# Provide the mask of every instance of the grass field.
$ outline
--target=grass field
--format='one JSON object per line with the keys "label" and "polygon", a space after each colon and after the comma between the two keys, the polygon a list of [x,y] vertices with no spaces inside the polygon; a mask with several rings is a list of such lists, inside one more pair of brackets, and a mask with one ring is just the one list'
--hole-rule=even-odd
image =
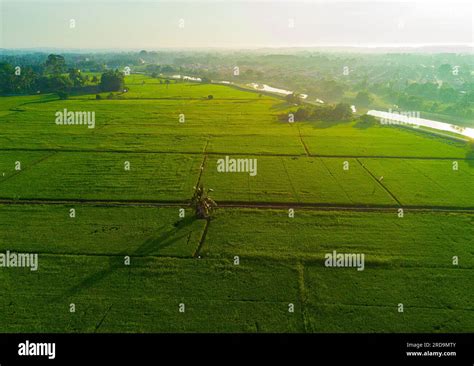
{"label": "grass field", "polygon": [[[125,200],[129,199],[142,200],[184,200],[192,195],[193,187],[197,180],[200,163],[197,155],[138,154],[128,153],[124,154],[106,153],[68,153],[52,152],[39,163],[32,160],[31,164],[23,163],[24,172],[4,181],[0,190],[2,198],[16,198],[71,199],[106,199]],[[130,162],[130,170],[125,170],[126,162]],[[39,154],[35,152],[33,156]]]}
{"label": "grass field", "polygon": [[[266,157],[250,156],[257,159],[258,174],[254,177],[244,173],[236,173],[232,176],[218,172],[216,168],[218,156],[213,156],[208,158],[202,180],[208,186],[215,190],[216,200],[244,201],[255,202],[261,201],[270,202],[300,202],[348,204],[397,204],[381,187],[354,159],[298,157]],[[344,161],[349,162],[349,170],[343,170]]]}
{"label": "grass field", "polygon": [[[404,204],[419,205],[447,206],[451,205],[456,206],[465,206],[474,207],[474,192],[469,188],[472,184],[474,180],[474,169],[472,165],[472,161],[462,161],[436,160],[422,161],[418,160],[380,159],[361,159],[363,165],[367,167],[374,175],[384,177],[382,184],[389,190]],[[453,162],[457,162],[457,170],[453,170]]]}
{"label": "grass field", "polygon": [[[99,207],[77,206],[77,219],[68,218],[66,206],[43,206],[1,205],[0,211],[3,235],[1,249],[40,252],[41,263],[38,272],[21,269],[2,271],[2,306],[7,310],[1,329],[24,331],[32,328],[42,331],[212,331],[283,331],[469,331],[473,327],[472,302],[474,257],[467,243],[474,230],[472,215],[414,213],[400,220],[393,214],[322,212],[303,212],[293,219],[288,218],[285,211],[221,210],[210,224],[201,259],[191,259],[203,232],[202,221],[177,219],[177,210],[136,207]],[[329,269],[323,266],[323,254],[334,250],[367,253],[366,270],[344,269]],[[469,229],[461,236],[453,239],[447,232],[463,226]],[[451,263],[452,252],[463,259],[455,269]],[[403,315],[397,312],[399,302],[407,308]],[[132,257],[130,267],[124,264],[125,255]],[[76,305],[76,313],[68,313],[71,302]],[[185,303],[186,313],[180,313],[177,306]],[[295,306],[295,313],[288,312],[289,303]],[[433,224],[445,223],[433,232]],[[239,265],[234,264],[234,256],[239,256]]]}
{"label": "grass field", "polygon": [[[474,163],[471,144],[391,126],[363,126],[359,123],[283,123],[277,116],[294,108],[282,100],[221,85],[174,82],[168,85],[141,74],[125,78],[129,91],[110,99],[95,100],[95,95],[75,95],[64,101],[52,95],[0,97],[0,251],[39,253],[39,271],[22,268],[0,268],[0,331],[7,332],[470,332],[474,331],[474,253],[471,246],[474,235]],[[213,189],[212,195],[219,207],[210,221],[196,219],[188,204],[198,183]],[[95,112],[96,127],[55,125],[55,113],[64,109]],[[217,160],[227,157],[257,159],[258,174],[217,172]],[[325,267],[326,253],[364,253],[366,269]],[[289,217],[289,208],[296,209],[294,218]],[[70,312],[70,303],[76,304],[76,312]],[[70,208],[75,208],[75,217],[70,217]],[[180,217],[180,208],[185,208],[185,217]]]}

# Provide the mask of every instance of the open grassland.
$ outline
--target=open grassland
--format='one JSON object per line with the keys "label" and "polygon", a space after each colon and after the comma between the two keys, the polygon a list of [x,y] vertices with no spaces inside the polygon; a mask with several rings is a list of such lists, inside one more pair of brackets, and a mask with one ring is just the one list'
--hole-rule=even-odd
{"label": "open grassland", "polygon": [[[39,253],[39,271],[22,268],[0,268],[0,330],[6,332],[451,332],[471,332],[474,328],[474,254],[471,241],[474,236],[473,151],[469,144],[394,126],[364,125],[356,122],[336,123],[283,123],[277,117],[295,108],[279,99],[220,85],[179,82],[167,85],[142,74],[126,77],[128,92],[96,101],[95,94],[73,95],[66,101],[51,95],[0,98],[0,251]],[[187,205],[198,182],[214,190],[211,195],[221,206],[210,221],[196,220]],[[217,160],[225,157],[257,159],[257,175],[217,172]],[[365,254],[365,269],[324,267],[325,254],[334,252]],[[55,112],[65,110],[95,112],[95,127],[55,125]],[[295,208],[295,218],[288,217],[288,208]],[[398,216],[398,207],[404,207],[404,218]],[[404,304],[404,313],[398,313],[398,304]],[[70,304],[75,303],[76,313],[70,313]],[[185,313],[179,312],[179,304],[185,304]],[[180,208],[185,208],[185,218],[179,216]],[[70,208],[75,208],[75,218],[70,217]],[[248,208],[258,203],[260,209]],[[460,262],[453,266],[453,256]]]}

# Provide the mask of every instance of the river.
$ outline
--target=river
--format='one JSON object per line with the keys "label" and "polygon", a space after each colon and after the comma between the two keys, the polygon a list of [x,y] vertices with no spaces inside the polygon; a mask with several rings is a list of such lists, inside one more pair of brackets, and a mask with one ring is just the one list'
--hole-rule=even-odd
{"label": "river", "polygon": [[421,126],[443,131],[459,134],[470,138],[474,138],[474,128],[463,127],[453,124],[420,118],[415,114],[402,114],[398,113],[386,112],[374,110],[369,110],[367,114],[381,119],[382,124],[408,125],[413,127],[417,127]]}

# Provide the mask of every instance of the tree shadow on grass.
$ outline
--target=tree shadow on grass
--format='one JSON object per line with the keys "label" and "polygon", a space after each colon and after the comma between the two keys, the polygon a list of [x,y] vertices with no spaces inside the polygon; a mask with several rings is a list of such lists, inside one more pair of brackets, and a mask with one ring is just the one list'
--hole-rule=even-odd
{"label": "tree shadow on grass", "polygon": [[92,287],[99,282],[103,280],[117,270],[124,268],[124,256],[128,255],[132,258],[135,256],[144,256],[152,254],[158,250],[166,248],[183,238],[188,236],[187,232],[178,235],[182,230],[190,226],[196,219],[194,216],[191,216],[176,222],[173,229],[169,230],[158,237],[148,239],[140,246],[132,252],[122,252],[122,254],[108,257],[109,264],[107,268],[94,273],[88,276],[77,284],[71,287],[56,299],[56,301],[61,301],[77,294]]}
{"label": "tree shadow on grass", "polygon": [[190,226],[196,219],[194,216],[190,216],[178,221],[174,224],[174,228],[163,234],[158,237],[152,237],[148,239],[139,247],[134,251],[132,255],[143,256],[152,254],[154,251],[158,255],[159,251],[172,246],[176,242],[183,238],[188,236],[188,232],[184,231],[182,234],[178,235],[184,229]]}

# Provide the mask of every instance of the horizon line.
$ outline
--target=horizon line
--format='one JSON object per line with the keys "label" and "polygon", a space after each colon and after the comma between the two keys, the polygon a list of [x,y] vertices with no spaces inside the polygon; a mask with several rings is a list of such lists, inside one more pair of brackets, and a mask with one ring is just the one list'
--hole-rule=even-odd
{"label": "horizon line", "polygon": [[19,51],[38,50],[46,50],[51,49],[69,51],[141,51],[143,50],[153,52],[153,51],[170,50],[239,50],[243,51],[250,50],[261,50],[272,49],[276,50],[280,49],[301,49],[338,48],[375,49],[393,49],[410,48],[415,49],[419,48],[440,47],[448,47],[453,48],[458,47],[474,49],[474,42],[469,43],[420,43],[396,44],[392,43],[382,44],[329,44],[307,45],[250,45],[228,46],[189,46],[137,47],[69,47],[47,46],[11,47],[0,47],[0,51],[11,50]]}

